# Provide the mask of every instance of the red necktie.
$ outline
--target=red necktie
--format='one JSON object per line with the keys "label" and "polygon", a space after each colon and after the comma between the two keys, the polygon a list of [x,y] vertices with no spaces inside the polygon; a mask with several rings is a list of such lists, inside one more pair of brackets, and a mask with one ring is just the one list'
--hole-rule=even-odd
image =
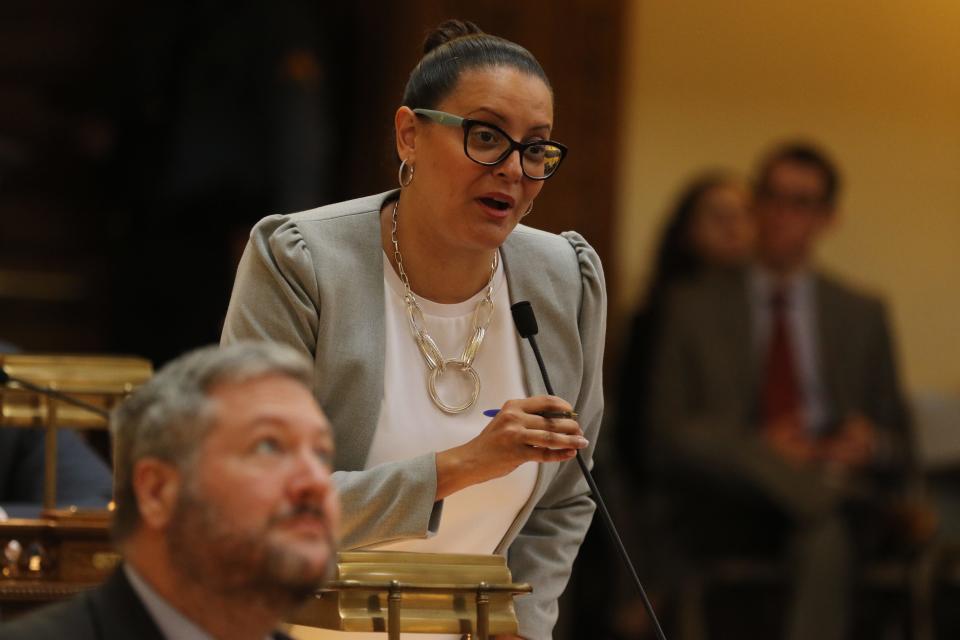
{"label": "red necktie", "polygon": [[772,296],[770,302],[771,334],[766,359],[761,399],[761,416],[764,424],[769,424],[773,421],[797,410],[800,404],[800,391],[794,361],[789,327],[786,315],[787,297],[783,289],[777,289]]}

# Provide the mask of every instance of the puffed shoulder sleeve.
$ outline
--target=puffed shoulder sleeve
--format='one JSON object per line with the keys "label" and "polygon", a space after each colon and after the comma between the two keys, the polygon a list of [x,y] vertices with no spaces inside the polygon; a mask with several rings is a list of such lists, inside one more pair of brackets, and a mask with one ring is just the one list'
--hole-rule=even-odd
{"label": "puffed shoulder sleeve", "polygon": [[593,409],[597,414],[585,416],[581,411],[582,421],[589,424],[596,420],[598,429],[603,410],[602,391],[602,366],[606,333],[607,311],[607,296],[604,273],[599,256],[590,244],[579,233],[568,231],[561,234],[570,243],[576,254],[581,280],[581,294],[578,315],[578,321],[584,364],[584,374],[578,403],[583,410]]}
{"label": "puffed shoulder sleeve", "polygon": [[[577,464],[569,462],[562,465],[546,491],[537,503],[527,522],[509,548],[508,562],[516,580],[536,585],[533,594],[517,599],[516,603],[521,635],[532,640],[549,640],[558,615],[558,599],[565,589],[574,561],[591,522],[595,506]],[[576,398],[568,398],[579,415],[579,423],[591,445],[581,452],[588,466],[592,467],[594,446],[598,439],[603,412],[602,369],[606,321],[606,293],[603,269],[598,255],[582,236],[574,232],[564,232],[563,236],[574,250],[580,282],[573,280],[577,274],[571,269],[566,277],[573,292],[579,284],[579,293],[570,296],[571,303],[567,313],[576,314],[576,330],[579,335],[579,345],[572,344],[576,339],[568,341],[568,349],[579,349],[580,377],[575,383],[580,389]],[[554,370],[557,380],[565,374],[559,370]]]}
{"label": "puffed shoulder sleeve", "polygon": [[[581,425],[587,438],[593,443],[599,430],[604,408],[602,375],[607,316],[607,294],[603,269],[599,256],[590,244],[579,233],[568,231],[561,234],[570,244],[576,256],[580,279],[580,292],[577,320],[583,369],[580,384],[580,391],[575,403]],[[588,457],[588,462],[592,464],[592,457]]]}
{"label": "puffed shoulder sleeve", "polygon": [[[345,350],[324,347],[321,326],[321,295],[322,285],[328,285],[316,244],[309,245],[300,225],[307,224],[290,216],[271,216],[260,221],[253,229],[239,266],[220,342],[225,345],[244,340],[265,340],[289,345],[313,362],[318,369],[339,371],[327,381],[319,372],[315,378],[325,382],[315,388],[317,397],[334,426],[338,465],[333,477],[343,506],[342,541],[344,548],[354,548],[407,537],[428,537],[437,531],[442,511],[442,501],[436,501],[436,467],[434,454],[388,463],[366,470],[359,470],[371,431],[363,427],[375,425],[379,405],[363,406],[371,377],[369,369],[338,365],[329,361]],[[339,466],[345,451],[353,463]],[[325,334],[328,341],[336,338],[328,329]],[[325,320],[327,328],[333,319],[328,316]]]}
{"label": "puffed shoulder sleeve", "polygon": [[308,248],[296,223],[287,216],[276,215],[265,218],[254,227],[239,266],[220,341],[223,345],[246,339],[262,339],[288,344],[312,359],[315,346],[320,307],[316,270]]}

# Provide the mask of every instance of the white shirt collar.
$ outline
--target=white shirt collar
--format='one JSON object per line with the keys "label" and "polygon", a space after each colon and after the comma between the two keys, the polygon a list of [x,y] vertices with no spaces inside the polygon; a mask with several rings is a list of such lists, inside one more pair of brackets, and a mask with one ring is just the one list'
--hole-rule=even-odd
{"label": "white shirt collar", "polygon": [[778,285],[783,287],[791,302],[795,302],[799,297],[805,298],[804,303],[812,295],[814,282],[812,273],[806,269],[795,272],[783,279],[761,265],[756,264],[749,269],[748,282],[751,299],[757,303],[769,301],[771,296]]}
{"label": "white shirt collar", "polygon": [[123,569],[130,583],[164,636],[169,639],[184,640],[215,640],[211,636],[175,608],[154,590],[136,571],[129,563],[123,563]]}
{"label": "white shirt collar", "polygon": [[[175,608],[156,592],[129,563],[123,563],[123,569],[132,587],[159,628],[164,637],[170,640],[215,640],[214,638]],[[276,634],[270,632],[263,640],[275,640]]]}

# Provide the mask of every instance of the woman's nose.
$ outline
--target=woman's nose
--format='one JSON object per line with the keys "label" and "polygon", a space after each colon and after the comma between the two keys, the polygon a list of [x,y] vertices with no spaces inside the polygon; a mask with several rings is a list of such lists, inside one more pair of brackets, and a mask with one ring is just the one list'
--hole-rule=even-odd
{"label": "woman's nose", "polygon": [[521,149],[514,149],[504,160],[495,167],[495,175],[501,175],[512,180],[518,180],[523,177],[521,154]]}

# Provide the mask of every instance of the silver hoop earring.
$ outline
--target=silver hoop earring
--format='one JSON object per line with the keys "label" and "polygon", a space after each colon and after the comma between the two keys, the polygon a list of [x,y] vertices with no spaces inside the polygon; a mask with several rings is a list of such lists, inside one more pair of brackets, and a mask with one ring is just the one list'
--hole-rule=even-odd
{"label": "silver hoop earring", "polygon": [[532,213],[534,206],[534,202],[531,202],[528,208],[521,217],[525,217],[531,214]]}
{"label": "silver hoop earring", "polygon": [[[401,163],[398,173],[398,181],[401,188],[409,186],[413,180],[414,174],[414,164],[407,164],[407,160],[405,158]],[[404,180],[404,171],[406,169],[410,170],[406,180]]]}

